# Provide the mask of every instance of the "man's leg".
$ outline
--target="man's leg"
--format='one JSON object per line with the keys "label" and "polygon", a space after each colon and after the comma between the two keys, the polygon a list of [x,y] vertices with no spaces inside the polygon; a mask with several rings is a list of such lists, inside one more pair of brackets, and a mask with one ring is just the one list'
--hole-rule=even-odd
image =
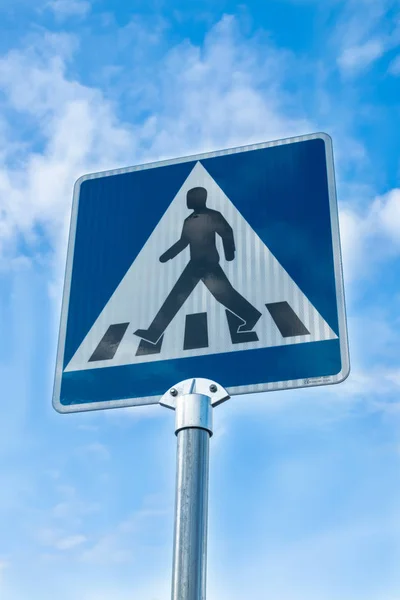
{"label": "man's leg", "polygon": [[191,262],[189,262],[168,296],[148,329],[137,329],[134,334],[151,343],[156,344],[159,339],[163,334],[177,313],[189,296],[200,280],[200,276],[196,272]]}
{"label": "man's leg", "polygon": [[238,327],[238,332],[244,332],[251,331],[262,315],[257,309],[234,289],[221,267],[218,264],[209,268],[207,273],[202,278],[202,280],[214,297],[229,310],[245,322]]}

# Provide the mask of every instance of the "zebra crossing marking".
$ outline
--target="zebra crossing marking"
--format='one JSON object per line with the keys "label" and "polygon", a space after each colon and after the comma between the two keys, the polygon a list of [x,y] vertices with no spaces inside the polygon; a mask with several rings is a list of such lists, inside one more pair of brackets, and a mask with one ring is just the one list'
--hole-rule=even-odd
{"label": "zebra crossing marking", "polygon": [[[289,337],[309,335],[311,334],[287,302],[265,304],[275,325],[283,337]],[[183,342],[183,350],[189,350],[207,348],[209,344],[208,325],[208,317],[206,312],[186,315]],[[89,360],[91,362],[110,360],[114,357],[130,323],[123,323],[111,325],[99,343]],[[242,323],[241,319],[228,310],[225,310],[226,317],[232,344],[258,342],[259,338],[256,331],[244,332],[237,331]],[[146,356],[162,353],[163,335],[155,345],[142,339],[138,345],[135,356]],[[263,319],[260,320],[260,328],[263,324]]]}

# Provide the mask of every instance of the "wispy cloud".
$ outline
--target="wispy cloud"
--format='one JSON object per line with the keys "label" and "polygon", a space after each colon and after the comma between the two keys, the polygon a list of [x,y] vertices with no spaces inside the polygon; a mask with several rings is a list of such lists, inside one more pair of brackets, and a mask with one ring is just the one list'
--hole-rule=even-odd
{"label": "wispy cloud", "polygon": [[340,214],[341,239],[344,262],[344,268],[345,276],[348,282],[355,281],[370,273],[381,261],[397,255],[400,251],[400,189],[396,188],[383,195],[375,198],[364,208],[359,210],[351,205],[344,202],[341,207]]}
{"label": "wispy cloud", "polygon": [[362,45],[349,47],[344,49],[338,60],[339,67],[343,70],[350,71],[359,71],[366,67],[367,67],[383,55],[385,50],[383,42],[379,40],[371,40]]}
{"label": "wispy cloud", "polygon": [[93,513],[98,513],[100,508],[100,504],[85,502],[78,497],[76,493],[74,496],[64,500],[54,505],[49,514],[59,524],[63,523],[65,525],[72,527],[81,526],[86,518]]}
{"label": "wispy cloud", "polygon": [[110,460],[110,451],[106,445],[99,442],[93,442],[81,448],[83,453],[91,455],[92,457],[96,457],[102,460]]}
{"label": "wispy cloud", "polygon": [[77,534],[79,535],[72,535],[59,539],[55,542],[54,547],[59,550],[69,550],[78,546],[86,542],[87,538],[85,536]]}
{"label": "wispy cloud", "polygon": [[62,529],[50,528],[45,528],[38,530],[37,535],[39,542],[44,545],[60,551],[70,550],[82,544],[87,541],[85,536],[81,534],[70,534],[66,535]]}
{"label": "wispy cloud", "polygon": [[342,72],[348,75],[355,75],[361,73],[394,47],[399,42],[399,31],[397,26],[398,10],[395,3],[390,0],[383,0],[379,2],[368,0],[349,0],[339,15],[339,20],[334,38],[338,52],[337,63]]}
{"label": "wispy cloud", "polygon": [[[137,511],[134,515],[122,521],[111,530],[98,537],[96,541],[81,554],[80,558],[82,561],[96,564],[121,563],[131,562],[137,557],[138,549],[140,543],[146,543],[141,534],[145,530],[150,538],[147,543],[151,546],[151,531],[168,515],[168,511],[161,509],[142,509]],[[135,540],[140,540],[139,545]]]}
{"label": "wispy cloud", "polygon": [[[399,533],[393,515],[388,518],[377,518],[374,522],[359,520],[352,523],[344,522],[335,528],[305,536],[293,543],[274,543],[273,547],[266,542],[264,551],[259,553],[252,564],[248,564],[224,579],[224,586],[220,585],[221,574],[214,573],[211,567],[210,573],[209,600],[236,600],[245,596],[257,600],[263,600],[267,595],[284,600],[294,600],[305,597],[311,600],[333,600],[339,598],[343,600],[381,600],[395,598],[399,582],[396,566],[399,552],[395,552],[385,565],[371,549],[387,536],[393,541]],[[363,581],[370,584],[365,588],[355,574],[360,568],[363,573]],[[293,577],[287,577],[288,570]]]}
{"label": "wispy cloud", "polygon": [[121,166],[139,159],[145,160],[302,133],[312,128],[307,119],[288,116],[294,100],[279,87],[280,75],[285,69],[287,57],[266,43],[265,48],[258,40],[250,44],[241,37],[234,18],[226,17],[208,34],[203,50],[186,42],[169,51],[154,71],[159,91],[148,108],[151,114],[141,125],[129,126],[119,121],[111,105],[100,91],[81,84],[68,76],[68,62],[74,49],[75,39],[64,35],[46,34],[32,46],[8,53],[0,61],[0,85],[7,101],[7,106],[15,115],[24,114],[32,120],[39,135],[36,145],[43,149],[39,152],[29,147],[16,162],[5,156],[0,173],[0,186],[3,202],[0,230],[3,251],[21,234],[34,246],[38,240],[37,227],[41,226],[50,237],[51,245],[64,249],[73,182],[81,173]]}
{"label": "wispy cloud", "polygon": [[47,3],[46,7],[52,11],[56,17],[60,20],[64,20],[71,17],[79,17],[81,18],[85,16],[89,13],[91,9],[91,5],[89,1],[85,0],[52,0]]}
{"label": "wispy cloud", "polygon": [[39,153],[30,149],[21,160],[8,167],[5,160],[0,171],[0,186],[2,197],[1,241],[4,250],[7,243],[12,243],[18,233],[23,234],[34,247],[38,239],[36,227],[40,224],[51,238],[52,245],[57,246],[57,239],[64,250],[67,230],[67,215],[71,200],[72,182],[87,169],[91,170],[113,165],[117,166],[123,155],[130,155],[133,140],[127,129],[121,126],[101,93],[69,80],[66,76],[66,64],[65,35],[58,38],[53,35],[51,47],[44,43],[45,54],[31,48],[24,52],[11,52],[0,60],[0,85],[8,101],[10,107],[14,112],[28,115],[38,126],[40,145],[45,148]]}
{"label": "wispy cloud", "polygon": [[150,151],[165,154],[168,147],[168,154],[208,150],[305,133],[311,129],[311,124],[304,115],[296,115],[294,108],[296,101],[294,97],[286,92],[283,84],[290,65],[294,66],[295,59],[290,53],[277,50],[269,41],[261,36],[246,41],[242,36],[234,18],[226,15],[208,34],[201,48],[185,42],[170,50],[159,74],[163,110],[158,108],[146,123],[148,136],[151,141]]}

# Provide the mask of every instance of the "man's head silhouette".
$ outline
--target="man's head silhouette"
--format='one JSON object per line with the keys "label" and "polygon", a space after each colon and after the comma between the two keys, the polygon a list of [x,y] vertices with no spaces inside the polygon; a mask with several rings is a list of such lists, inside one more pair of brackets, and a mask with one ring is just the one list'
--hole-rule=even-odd
{"label": "man's head silhouette", "polygon": [[187,193],[187,205],[188,209],[199,210],[206,207],[207,192],[205,188],[201,187],[191,188]]}

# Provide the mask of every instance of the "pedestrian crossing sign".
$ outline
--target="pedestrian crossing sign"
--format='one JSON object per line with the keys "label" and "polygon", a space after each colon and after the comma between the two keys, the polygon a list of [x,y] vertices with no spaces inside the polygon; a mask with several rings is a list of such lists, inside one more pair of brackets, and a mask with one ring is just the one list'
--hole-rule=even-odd
{"label": "pedestrian crossing sign", "polygon": [[324,133],[305,136],[83,176],[75,184],[53,401],[56,411],[67,412],[157,403],[167,389],[182,380],[198,376],[218,381],[231,395],[341,382],[348,375],[349,365],[331,138]]}

